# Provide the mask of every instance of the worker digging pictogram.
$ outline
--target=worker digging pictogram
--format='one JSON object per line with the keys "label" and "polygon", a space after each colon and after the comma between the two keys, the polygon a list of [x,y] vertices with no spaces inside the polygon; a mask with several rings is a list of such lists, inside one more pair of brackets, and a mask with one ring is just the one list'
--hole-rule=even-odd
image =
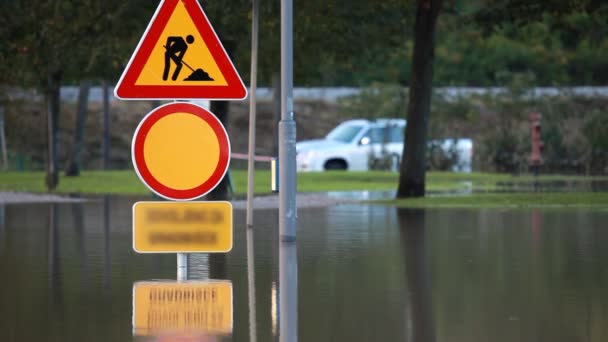
{"label": "worker digging pictogram", "polygon": [[172,62],[176,65],[172,75],[171,80],[175,82],[178,78],[183,65],[184,65],[193,72],[187,77],[182,80],[187,81],[213,81],[214,79],[210,77],[208,73],[201,68],[194,69],[189,64],[184,61],[184,57],[188,49],[188,45],[194,43],[194,39],[193,35],[187,35],[185,39],[180,36],[169,36],[163,46],[165,49],[163,76],[163,81],[167,81],[171,68]]}

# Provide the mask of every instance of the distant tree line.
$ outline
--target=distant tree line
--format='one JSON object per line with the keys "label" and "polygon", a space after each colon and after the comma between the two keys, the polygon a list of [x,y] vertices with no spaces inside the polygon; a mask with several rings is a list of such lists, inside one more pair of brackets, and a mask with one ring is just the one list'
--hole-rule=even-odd
{"label": "distant tree line", "polygon": [[[519,1],[447,0],[437,24],[436,61],[433,82],[435,86],[493,86],[505,84],[504,74],[523,72],[533,74],[538,85],[608,85],[608,4],[604,1],[560,1],[552,8],[553,1],[544,1],[542,9],[514,7]],[[105,79],[116,82],[158,4],[154,1],[85,0],[77,2],[67,0],[39,1],[5,0],[0,3],[0,37],[5,43],[0,46],[0,83],[29,86],[48,86],[48,74],[62,69],[62,84],[78,84],[82,78]],[[299,86],[366,86],[373,82],[409,84],[413,43],[413,24],[415,16],[413,1],[388,0],[375,3],[359,0],[312,0],[295,4],[295,84]],[[203,1],[202,5],[223,42],[235,46],[233,59],[244,80],[248,81],[250,46],[250,1]],[[273,74],[279,71],[280,1],[261,1],[260,84],[270,86]]]}

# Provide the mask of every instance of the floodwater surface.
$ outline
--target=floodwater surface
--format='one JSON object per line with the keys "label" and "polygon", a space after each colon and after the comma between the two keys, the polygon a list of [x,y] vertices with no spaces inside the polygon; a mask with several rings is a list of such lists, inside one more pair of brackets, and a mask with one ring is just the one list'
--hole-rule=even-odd
{"label": "floodwater surface", "polygon": [[[608,341],[608,211],[577,209],[558,210],[514,209],[398,209],[393,207],[348,204],[330,207],[298,210],[297,258],[298,328],[299,341],[474,341]],[[173,316],[176,303],[214,299],[207,306],[215,312],[207,317],[195,314],[184,322],[207,327],[214,337],[188,335],[187,341],[277,341],[281,317],[277,224],[277,210],[256,210],[254,231],[247,235],[244,210],[234,211],[234,248],[226,255],[190,255],[190,282],[176,283],[176,254],[137,254],[132,251],[131,199],[109,197],[95,202],[58,204],[0,205],[0,341],[149,341],[179,340],[172,334],[158,335],[153,328],[179,323],[180,318]]]}

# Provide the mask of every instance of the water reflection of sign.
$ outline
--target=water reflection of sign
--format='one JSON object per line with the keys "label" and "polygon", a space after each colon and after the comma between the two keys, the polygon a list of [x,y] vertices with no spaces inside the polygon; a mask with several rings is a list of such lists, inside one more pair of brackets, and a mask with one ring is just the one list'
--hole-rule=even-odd
{"label": "water reflection of sign", "polygon": [[206,252],[229,252],[232,248],[232,206],[230,202],[136,202],[133,207],[133,248],[136,252],[145,253]]}
{"label": "water reflection of sign", "polygon": [[211,334],[209,335],[231,334],[233,327],[232,284],[226,280],[216,282],[186,282],[182,283],[164,282],[143,282],[135,283],[133,287],[133,327],[134,335],[147,336],[156,335]]}

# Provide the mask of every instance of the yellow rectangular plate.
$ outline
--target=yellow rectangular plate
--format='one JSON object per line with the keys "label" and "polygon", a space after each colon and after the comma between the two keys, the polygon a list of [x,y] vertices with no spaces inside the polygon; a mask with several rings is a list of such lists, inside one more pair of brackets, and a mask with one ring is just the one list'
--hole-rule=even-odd
{"label": "yellow rectangular plate", "polygon": [[230,202],[219,201],[215,202],[159,202],[138,202],[133,205],[133,249],[139,253],[225,253],[231,251],[233,242],[232,206]]}

